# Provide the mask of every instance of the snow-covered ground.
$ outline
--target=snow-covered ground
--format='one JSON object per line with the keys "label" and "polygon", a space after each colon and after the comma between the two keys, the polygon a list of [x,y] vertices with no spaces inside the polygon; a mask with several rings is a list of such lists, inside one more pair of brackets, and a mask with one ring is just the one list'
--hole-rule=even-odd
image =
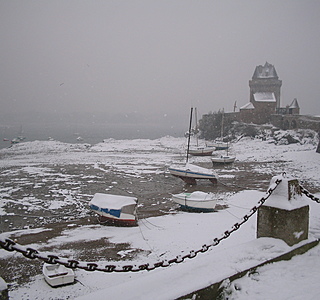
{"label": "snow-covered ground", "polygon": [[[107,273],[76,270],[77,284],[54,289],[46,284],[39,268],[39,274],[31,278],[28,283],[21,285],[14,285],[14,275],[9,282],[11,299],[92,299],[112,298],[125,299],[173,299],[208,285],[217,279],[222,279],[233,273],[292,249],[282,241],[265,238],[256,240],[256,216],[254,215],[237,231],[233,233],[225,240],[205,253],[182,263],[148,272],[126,273]],[[211,213],[196,214],[175,210],[171,213],[139,220],[139,226],[131,228],[111,227],[90,224],[79,227],[69,224],[57,237],[27,246],[39,249],[45,247],[58,248],[62,244],[74,241],[94,241],[104,237],[114,244],[126,243],[130,244],[130,249],[117,253],[123,260],[114,264],[142,264],[148,262],[152,263],[165,259],[171,259],[182,253],[187,253],[211,242],[213,238],[219,237],[235,223],[239,221],[265,195],[265,191],[248,189],[226,193],[220,203],[228,208]],[[58,172],[54,167],[68,165],[90,165],[94,168],[106,172],[110,170],[128,180],[129,177],[141,178],[142,182],[149,176],[163,174],[167,178],[171,178],[166,169],[171,164],[184,162],[185,138],[164,137],[156,140],[118,140],[110,139],[95,145],[62,143],[55,141],[37,141],[18,144],[10,148],[0,150],[0,166],[2,177],[20,171],[31,177],[36,175],[43,180],[34,184],[34,187],[45,185],[47,176],[55,177],[58,182],[72,182],[73,177]],[[320,292],[319,281],[320,245],[304,254],[286,262],[281,262],[259,268],[258,273],[243,278],[231,284],[226,290],[228,299],[303,299],[314,299]],[[270,178],[283,172],[300,180],[302,184],[312,188],[316,196],[320,197],[320,154],[315,152],[317,142],[315,138],[307,138],[296,144],[275,143],[274,140],[264,140],[243,138],[232,145],[238,161],[251,163],[250,173],[258,174],[268,174]],[[320,237],[320,205],[305,197],[305,202],[310,205],[310,240]],[[1,221],[5,220],[10,197],[23,181],[11,186],[0,187],[1,204],[0,209]],[[2,235],[18,239],[20,235],[34,234],[47,230],[42,226],[5,232]],[[23,202],[24,207],[35,207],[40,199],[24,197]],[[0,249],[0,256],[9,262],[19,255]],[[238,169],[236,164],[222,176],[236,178]],[[50,209],[60,208],[64,205],[63,201],[50,201]],[[210,158],[198,157],[190,160],[205,165]],[[70,191],[60,191],[70,203],[74,200]],[[71,258],[77,252],[72,249],[64,250],[63,255]],[[129,252],[137,249],[141,250],[136,256],[127,262]],[[105,183],[111,193],[117,182]],[[102,265],[111,263],[107,257],[98,261]],[[4,277],[6,270],[1,270],[0,276]],[[181,192],[184,187],[181,180]],[[23,199],[14,199],[17,203]],[[90,180],[95,181],[94,175]]]}

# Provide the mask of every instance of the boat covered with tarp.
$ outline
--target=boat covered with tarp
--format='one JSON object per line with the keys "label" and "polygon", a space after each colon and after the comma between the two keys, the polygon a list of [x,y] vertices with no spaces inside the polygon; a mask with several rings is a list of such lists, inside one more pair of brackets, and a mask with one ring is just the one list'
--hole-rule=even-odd
{"label": "boat covered with tarp", "polygon": [[92,199],[89,203],[90,209],[95,212],[98,216],[99,222],[104,223],[108,225],[123,226],[137,226],[137,218],[136,214],[137,204],[137,198],[128,196],[117,195],[100,193],[96,193]]}

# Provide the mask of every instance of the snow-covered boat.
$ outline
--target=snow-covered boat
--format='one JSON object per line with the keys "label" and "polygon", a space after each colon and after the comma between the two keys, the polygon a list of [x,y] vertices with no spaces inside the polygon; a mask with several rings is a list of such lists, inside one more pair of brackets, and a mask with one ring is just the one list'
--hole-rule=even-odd
{"label": "snow-covered boat", "polygon": [[211,156],[214,149],[215,148],[209,147],[197,147],[195,148],[190,148],[189,150],[189,154],[195,156]]}
{"label": "snow-covered boat", "polygon": [[236,158],[235,156],[225,155],[220,155],[222,156],[212,157],[211,158],[213,165],[218,164],[225,164],[232,163],[234,162]]}
{"label": "snow-covered boat", "polygon": [[96,193],[93,198],[89,203],[91,210],[98,214],[99,221],[106,224],[120,226],[137,226],[136,208],[137,206],[137,198],[133,197],[117,195],[98,193]]}
{"label": "snow-covered boat", "polygon": [[205,212],[214,211],[215,206],[217,201],[212,193],[207,193],[199,191],[196,191],[192,193],[187,193],[173,194],[172,196],[172,200],[180,205],[182,209]]}
{"label": "snow-covered boat", "polygon": [[43,265],[43,269],[42,269],[45,280],[50,286],[55,287],[61,286],[74,283],[75,277],[74,271],[72,269],[68,268],[67,269],[64,265],[56,264],[50,264],[46,263]]}
{"label": "snow-covered boat", "polygon": [[175,167],[173,166],[168,168],[171,175],[178,177],[185,181],[186,183],[191,184],[196,184],[196,179],[207,179],[211,181],[212,183],[216,183],[218,178],[218,176],[214,170],[201,167],[193,164],[188,163],[184,166],[179,166]]}

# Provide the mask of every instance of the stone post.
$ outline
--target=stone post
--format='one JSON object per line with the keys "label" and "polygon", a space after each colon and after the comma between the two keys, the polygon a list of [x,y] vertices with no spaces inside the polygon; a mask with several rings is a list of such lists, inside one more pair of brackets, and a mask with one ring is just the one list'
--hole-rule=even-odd
{"label": "stone post", "polygon": [[269,237],[281,239],[286,242],[289,246],[293,246],[303,240],[308,239],[309,217],[309,207],[306,202],[305,197],[301,192],[300,186],[297,179],[289,178],[284,174],[282,175],[273,177],[270,184],[272,184],[278,179],[282,180],[281,182],[262,206],[258,209],[257,228],[257,238],[262,237]]}

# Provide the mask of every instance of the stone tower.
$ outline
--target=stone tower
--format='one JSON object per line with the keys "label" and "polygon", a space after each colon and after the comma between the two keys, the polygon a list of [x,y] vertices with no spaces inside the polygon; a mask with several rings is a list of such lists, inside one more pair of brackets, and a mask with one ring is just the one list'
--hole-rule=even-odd
{"label": "stone tower", "polygon": [[266,62],[264,66],[260,65],[256,67],[252,78],[249,82],[250,92],[250,102],[253,103],[254,107],[259,110],[263,107],[267,107],[267,110],[271,113],[275,113],[280,107],[280,93],[282,82],[278,77],[277,73],[273,65]]}

